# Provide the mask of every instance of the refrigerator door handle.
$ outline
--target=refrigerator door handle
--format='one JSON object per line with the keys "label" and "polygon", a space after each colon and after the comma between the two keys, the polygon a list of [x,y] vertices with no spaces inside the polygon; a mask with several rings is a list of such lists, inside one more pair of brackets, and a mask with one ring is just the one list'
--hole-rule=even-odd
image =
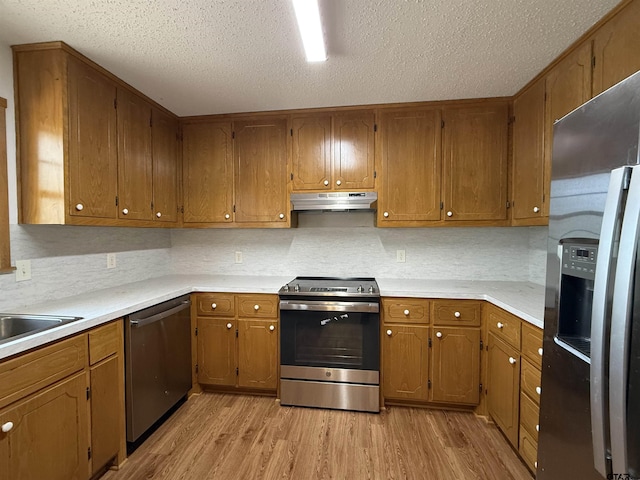
{"label": "refrigerator door handle", "polygon": [[594,467],[606,479],[608,472],[607,445],[608,429],[606,412],[607,408],[607,385],[605,384],[607,346],[605,342],[608,337],[607,314],[607,296],[617,223],[621,214],[622,202],[625,178],[628,174],[629,167],[622,167],[612,171],[604,211],[596,264],[592,310],[591,341],[590,386],[590,399],[592,442],[594,458]]}
{"label": "refrigerator door handle", "polygon": [[632,167],[631,180],[624,213],[615,278],[611,324],[609,382],[609,414],[612,464],[613,472],[624,474],[628,473],[627,442],[627,392],[631,326],[634,280],[638,242],[638,234],[640,230],[640,166]]}

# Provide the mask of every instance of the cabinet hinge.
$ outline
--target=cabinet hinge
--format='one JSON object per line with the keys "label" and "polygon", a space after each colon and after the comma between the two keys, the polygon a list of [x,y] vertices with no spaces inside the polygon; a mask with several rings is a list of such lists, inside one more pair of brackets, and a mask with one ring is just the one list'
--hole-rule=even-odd
{"label": "cabinet hinge", "polygon": [[596,57],[594,56],[592,56],[592,68],[595,68],[596,64]]}
{"label": "cabinet hinge", "polygon": [[544,97],[545,102],[547,99],[547,93],[545,90]]}
{"label": "cabinet hinge", "polygon": [[239,375],[239,369],[237,366],[236,371],[236,375]]}
{"label": "cabinet hinge", "polygon": [[119,202],[118,196],[116,196],[115,199],[115,205],[118,206]]}
{"label": "cabinet hinge", "polygon": [[374,180],[376,177],[377,179],[377,171],[374,170],[373,175]]}
{"label": "cabinet hinge", "polygon": [[428,340],[428,347],[431,348],[432,346],[432,340],[430,337]]}
{"label": "cabinet hinge", "polygon": [[431,381],[429,378],[427,384],[428,385],[428,389],[431,389],[432,385]]}
{"label": "cabinet hinge", "polygon": [[443,202],[440,202],[440,209],[443,210],[444,206]]}
{"label": "cabinet hinge", "polygon": [[195,331],[195,336],[198,336],[198,329],[196,326]]}
{"label": "cabinet hinge", "polygon": [[86,390],[86,398],[88,401],[91,397],[91,391],[89,387],[87,387]]}
{"label": "cabinet hinge", "polygon": [[236,329],[235,333],[236,339],[238,336],[238,329]]}
{"label": "cabinet hinge", "polygon": [[294,179],[294,175],[292,172],[290,175],[290,179],[293,180]]}
{"label": "cabinet hinge", "polygon": [[290,136],[293,137],[293,129],[290,129]]}
{"label": "cabinet hinge", "polygon": [[480,341],[480,350],[481,352],[484,348],[484,344],[482,338]]}
{"label": "cabinet hinge", "polygon": [[483,388],[483,384],[481,383],[480,382],[479,389],[480,393],[482,393]]}
{"label": "cabinet hinge", "polygon": [[515,123],[516,119],[516,117],[514,116],[510,116],[508,120],[508,124],[512,124]]}
{"label": "cabinet hinge", "polygon": [[184,213],[184,206],[181,206],[180,209],[180,213]]}
{"label": "cabinet hinge", "polygon": [[152,127],[152,118],[150,115],[150,127]]}
{"label": "cabinet hinge", "polygon": [[154,207],[153,200],[150,204],[150,208],[153,213]]}
{"label": "cabinet hinge", "polygon": [[91,447],[88,447],[87,453],[88,455],[88,459],[91,460],[92,456]]}
{"label": "cabinet hinge", "polygon": [[199,366],[197,363],[195,366],[195,373],[198,374],[199,372]]}
{"label": "cabinet hinge", "polygon": [[233,205],[233,213],[236,213],[236,207],[237,206]]}
{"label": "cabinet hinge", "polygon": [[114,109],[117,109],[117,98],[114,98]]}
{"label": "cabinet hinge", "polygon": [[374,132],[377,132],[377,124],[374,124],[374,129],[373,127]]}
{"label": "cabinet hinge", "polygon": [[506,208],[509,209],[510,207],[510,203],[508,200],[506,203]]}
{"label": "cabinet hinge", "polygon": [[445,121],[443,120],[441,120],[441,128],[444,128],[445,126]]}
{"label": "cabinet hinge", "polygon": [[232,134],[232,139],[235,139],[235,131],[233,131]]}

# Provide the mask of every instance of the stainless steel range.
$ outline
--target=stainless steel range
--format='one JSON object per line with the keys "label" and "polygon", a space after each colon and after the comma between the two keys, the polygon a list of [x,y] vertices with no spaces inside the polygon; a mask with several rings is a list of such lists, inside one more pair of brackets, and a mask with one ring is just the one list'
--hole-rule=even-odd
{"label": "stainless steel range", "polygon": [[281,371],[281,404],[375,412],[379,412],[379,367],[380,359],[379,336],[379,314],[380,296],[377,284],[373,278],[350,278],[298,277],[280,289]]}

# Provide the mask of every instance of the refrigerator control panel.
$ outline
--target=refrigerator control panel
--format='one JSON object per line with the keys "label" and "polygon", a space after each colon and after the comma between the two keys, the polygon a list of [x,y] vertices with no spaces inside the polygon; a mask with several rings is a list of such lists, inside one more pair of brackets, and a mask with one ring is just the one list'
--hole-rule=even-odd
{"label": "refrigerator control panel", "polygon": [[562,274],[574,276],[587,279],[594,279],[597,259],[597,246],[584,244],[566,243],[562,245]]}

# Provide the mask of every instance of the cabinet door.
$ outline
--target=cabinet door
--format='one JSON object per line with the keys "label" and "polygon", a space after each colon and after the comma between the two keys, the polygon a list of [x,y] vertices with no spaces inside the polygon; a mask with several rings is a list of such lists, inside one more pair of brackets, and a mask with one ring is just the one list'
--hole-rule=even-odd
{"label": "cabinet door", "polygon": [[507,103],[493,106],[449,109],[444,111],[444,164],[443,179],[445,220],[451,221],[506,220],[507,186],[507,150],[508,128],[508,110]]}
{"label": "cabinet door", "polygon": [[271,222],[286,223],[291,212],[288,204],[286,170],[287,172],[287,119],[258,119],[254,121],[242,121],[234,123],[235,141],[234,158],[235,174],[236,222],[244,222],[267,223]]}
{"label": "cabinet door", "polygon": [[177,222],[179,172],[178,171],[178,144],[177,140],[178,128],[178,123],[176,119],[154,108],[152,114],[152,146],[153,168],[153,210],[154,220],[164,222]]}
{"label": "cabinet door", "polygon": [[429,326],[413,326],[391,325],[385,324],[382,342],[383,366],[383,396],[386,398],[424,400],[428,400],[428,346]]}
{"label": "cabinet door", "polygon": [[184,211],[183,222],[188,223],[229,223],[233,221],[233,149],[232,130],[230,122],[187,124],[183,125],[183,179]]}
{"label": "cabinet door", "polygon": [[343,190],[374,189],[374,168],[374,113],[369,111],[335,115],[334,119],[333,141],[334,145],[333,168],[333,188]]}
{"label": "cabinet door", "polygon": [[319,190],[331,189],[331,115],[318,116],[293,117],[292,122],[292,146],[293,150],[292,161],[292,191]]}
{"label": "cabinet door", "polygon": [[78,216],[108,218],[117,218],[116,197],[117,193],[117,128],[115,103],[116,97],[116,87],[109,79],[77,60],[69,57],[68,64],[69,139],[68,160],[68,188],[69,214]]}
{"label": "cabinet door", "polygon": [[488,342],[487,402],[488,412],[515,448],[518,444],[519,409],[520,367],[520,359],[518,351],[499,340],[490,332]]}
{"label": "cabinet door", "polygon": [[119,421],[121,417],[120,408],[122,404],[120,396],[121,392],[119,385],[121,378],[119,370],[119,360],[117,356],[112,356],[106,360],[90,369],[91,401],[91,436],[92,458],[92,475],[103,467],[118,454],[120,443],[121,431]]}
{"label": "cabinet door", "polygon": [[0,433],[0,470],[2,478],[26,480],[83,480],[89,477],[88,441],[89,431],[86,392],[87,382],[85,373],[81,372],[47,389],[16,403],[0,412],[0,424],[13,423],[13,427],[8,433]]}
{"label": "cabinet door", "polygon": [[480,330],[467,328],[434,327],[432,341],[432,357],[431,361],[432,375],[432,395],[431,400],[437,402],[478,405],[479,401],[480,381]]}
{"label": "cabinet door", "polygon": [[544,146],[544,120],[545,84],[544,80],[539,80],[514,100],[513,106],[515,121],[513,125],[513,214],[513,220],[537,219],[547,215],[548,192],[544,183],[544,171],[551,166],[545,165]]}
{"label": "cabinet door", "polygon": [[380,226],[397,222],[426,222],[440,219],[441,185],[441,115],[439,110],[414,110],[398,112],[385,112],[381,118],[381,131],[378,151],[381,169],[378,204],[378,221]]}
{"label": "cabinet door", "polygon": [[215,318],[206,318],[198,317],[197,321],[198,329],[197,341],[198,355],[198,383],[205,384],[231,386],[236,386],[237,353],[236,348],[237,321],[233,319]]}
{"label": "cabinet door", "polygon": [[[591,98],[591,43],[585,43],[554,67],[549,73],[546,78],[545,129],[545,162],[550,166],[552,161],[553,131],[553,125],[555,121],[561,118]],[[551,168],[545,172],[545,184],[547,192],[551,181]]]}
{"label": "cabinet door", "polygon": [[593,68],[593,96],[597,95],[640,69],[640,4],[637,0],[631,2],[597,31],[593,38],[593,54],[595,64]]}
{"label": "cabinet door", "polygon": [[145,100],[132,93],[122,89],[118,89],[117,94],[118,102],[117,113],[118,135],[118,190],[119,206],[118,215],[121,219],[144,220],[150,220],[152,216],[151,204],[152,200],[151,114],[151,107]]}
{"label": "cabinet door", "polygon": [[278,357],[277,353],[278,343],[278,327],[277,320],[269,321],[240,319],[239,323],[238,348],[238,387],[276,390],[278,381]]}

